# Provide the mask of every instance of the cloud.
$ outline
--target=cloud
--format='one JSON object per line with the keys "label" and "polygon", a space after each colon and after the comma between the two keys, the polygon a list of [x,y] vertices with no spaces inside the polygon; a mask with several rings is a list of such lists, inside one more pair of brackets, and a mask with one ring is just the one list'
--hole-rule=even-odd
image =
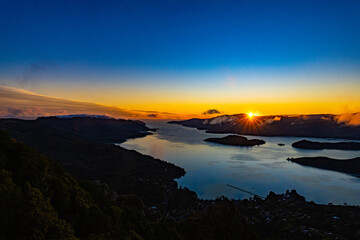
{"label": "cloud", "polygon": [[275,116],[275,117],[271,119],[267,119],[263,122],[266,124],[269,124],[274,122],[282,120],[281,119],[281,117],[279,116]]}
{"label": "cloud", "polygon": [[331,118],[325,117],[323,116],[319,119],[326,121],[331,121]]}
{"label": "cloud", "polygon": [[339,124],[342,123],[343,123],[350,126],[359,126],[360,124],[360,112],[356,113],[348,113],[336,116],[335,119]]}
{"label": "cloud", "polygon": [[43,111],[41,108],[35,107],[24,108],[20,107],[0,107],[0,117],[7,118],[14,118],[31,119],[35,118],[39,116],[42,116]]}
{"label": "cloud", "polygon": [[75,101],[58,98],[56,98],[40,95],[23,90],[9,87],[0,87],[0,118],[8,118],[12,117],[17,118],[34,119],[40,116],[66,115],[71,114],[84,114],[107,115],[116,118],[134,118],[139,119],[154,118],[155,116],[158,118],[168,118],[177,119],[181,117],[176,114],[153,111],[130,110],[112,106],[108,106],[94,103]]}
{"label": "cloud", "polygon": [[209,115],[216,114],[220,114],[221,112],[216,109],[210,109],[208,110],[204,112],[203,111],[203,115]]}
{"label": "cloud", "polygon": [[7,113],[10,115],[15,116],[19,116],[17,115],[22,114],[24,113],[23,109],[15,108],[7,108]]}
{"label": "cloud", "polygon": [[130,110],[134,112],[144,113],[153,114],[151,113],[156,114],[169,115],[173,115],[173,113],[167,112],[154,111],[144,110]]}

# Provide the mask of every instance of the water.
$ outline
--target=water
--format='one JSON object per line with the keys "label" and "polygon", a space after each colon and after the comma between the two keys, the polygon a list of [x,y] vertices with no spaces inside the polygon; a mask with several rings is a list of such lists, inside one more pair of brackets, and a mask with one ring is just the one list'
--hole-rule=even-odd
{"label": "water", "polygon": [[[177,180],[180,186],[189,188],[197,193],[200,198],[207,199],[214,199],[220,196],[237,199],[250,198],[250,195],[229,187],[225,184],[230,184],[265,197],[269,192],[282,193],[288,190],[294,189],[308,200],[325,204],[329,203],[342,204],[360,205],[360,179],[351,175],[328,170],[323,170],[311,167],[306,167],[285,160],[289,157],[324,156],[341,159],[360,157],[360,151],[322,150],[303,150],[290,147],[293,142],[303,139],[318,141],[338,141],[340,140],[309,138],[287,137],[272,137],[246,136],[250,138],[257,138],[265,140],[266,144],[259,146],[249,147],[228,146],[202,141],[210,137],[221,137],[223,134],[211,134],[192,128],[185,127],[160,121],[149,121],[146,125],[160,129],[154,134],[141,138],[131,139],[121,144],[121,146],[173,163],[184,168],[187,172],[185,176]],[[286,146],[278,146],[278,143],[284,143]]]}

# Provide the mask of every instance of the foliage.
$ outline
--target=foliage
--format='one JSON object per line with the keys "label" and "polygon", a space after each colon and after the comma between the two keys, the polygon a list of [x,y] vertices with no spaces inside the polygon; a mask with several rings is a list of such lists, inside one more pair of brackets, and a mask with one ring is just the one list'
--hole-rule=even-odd
{"label": "foliage", "polygon": [[[225,225],[238,218],[229,218],[228,222],[222,222],[222,215],[215,213],[211,215],[199,215],[192,219],[186,220],[180,224],[174,220],[168,218],[160,213],[159,217],[154,221],[147,217],[147,209],[140,198],[135,195],[122,195],[115,197],[106,185],[85,181],[78,182],[59,165],[33,149],[12,139],[6,132],[0,130],[0,239],[32,239],[36,240],[49,239],[86,239],[90,240],[113,239],[140,240],[147,239],[168,240],[197,239],[215,239],[208,236],[227,236],[224,231],[213,232],[214,227],[219,224]],[[240,229],[236,232],[243,232],[246,227],[243,220],[233,224]],[[208,217],[215,218],[209,222]]]}

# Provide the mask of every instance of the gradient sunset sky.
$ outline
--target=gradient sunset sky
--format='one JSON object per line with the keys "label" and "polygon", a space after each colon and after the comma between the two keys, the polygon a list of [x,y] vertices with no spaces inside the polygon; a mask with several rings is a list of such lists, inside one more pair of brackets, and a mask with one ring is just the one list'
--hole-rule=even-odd
{"label": "gradient sunset sky", "polygon": [[[180,1],[174,0],[152,1],[34,1],[2,0],[0,4],[0,86],[11,90],[14,94],[26,90],[41,96],[106,105],[128,111],[142,111],[148,117],[172,118],[169,113],[184,117],[199,116],[208,109],[218,109],[223,115],[253,111],[263,114],[296,114],[360,112],[360,1],[325,0],[321,1],[208,1]],[[32,104],[31,98],[27,98],[27,105],[23,102],[17,106],[17,101],[11,102],[13,108]],[[0,103],[4,106],[11,103],[2,97]],[[66,113],[73,113],[70,107]]]}

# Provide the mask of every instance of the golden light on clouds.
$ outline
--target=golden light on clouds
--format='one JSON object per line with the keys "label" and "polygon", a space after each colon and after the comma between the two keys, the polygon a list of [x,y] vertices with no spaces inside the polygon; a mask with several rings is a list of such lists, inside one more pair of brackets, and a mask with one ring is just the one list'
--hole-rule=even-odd
{"label": "golden light on clouds", "polygon": [[[44,94],[38,94],[25,90],[9,87],[0,87],[0,117],[19,117],[34,118],[41,116],[68,114],[100,114],[112,116],[118,118],[147,119],[176,119],[203,118],[209,118],[214,115],[204,115],[204,111],[215,110],[220,114],[227,114],[248,113],[248,119],[255,116],[266,115],[307,114],[323,114],[327,113],[336,114],[351,113],[360,112],[360,96],[351,98],[315,99],[309,99],[302,101],[297,98],[291,98],[281,101],[279,99],[271,100],[253,100],[249,99],[245,100],[241,98],[228,101],[218,101],[219,96],[204,96],[192,99],[189,94],[184,94],[182,99],[180,94],[175,94],[167,101],[163,100],[160,92],[152,92],[157,97],[151,97],[151,94],[141,96],[135,101],[128,100],[122,102],[124,95],[106,92],[102,94],[107,94],[106,101],[100,102],[100,96],[96,97],[99,101],[85,101],[86,97],[76,98],[77,101],[71,100],[71,94],[66,97],[67,99],[60,98],[62,90],[60,88],[55,97],[51,97]],[[135,98],[138,94],[133,93]],[[111,98],[114,99],[112,105]],[[74,90],[73,95],[77,92]]]}
{"label": "golden light on clouds", "polygon": [[167,112],[140,110],[132,110],[121,108],[114,106],[109,106],[95,103],[69,100],[65,99],[50,97],[37,94],[19,89],[8,87],[0,87],[0,117],[11,117],[32,119],[41,116],[66,115],[67,114],[95,114],[106,115],[117,118],[132,118],[136,119],[159,118],[177,119],[181,117],[176,114]]}

